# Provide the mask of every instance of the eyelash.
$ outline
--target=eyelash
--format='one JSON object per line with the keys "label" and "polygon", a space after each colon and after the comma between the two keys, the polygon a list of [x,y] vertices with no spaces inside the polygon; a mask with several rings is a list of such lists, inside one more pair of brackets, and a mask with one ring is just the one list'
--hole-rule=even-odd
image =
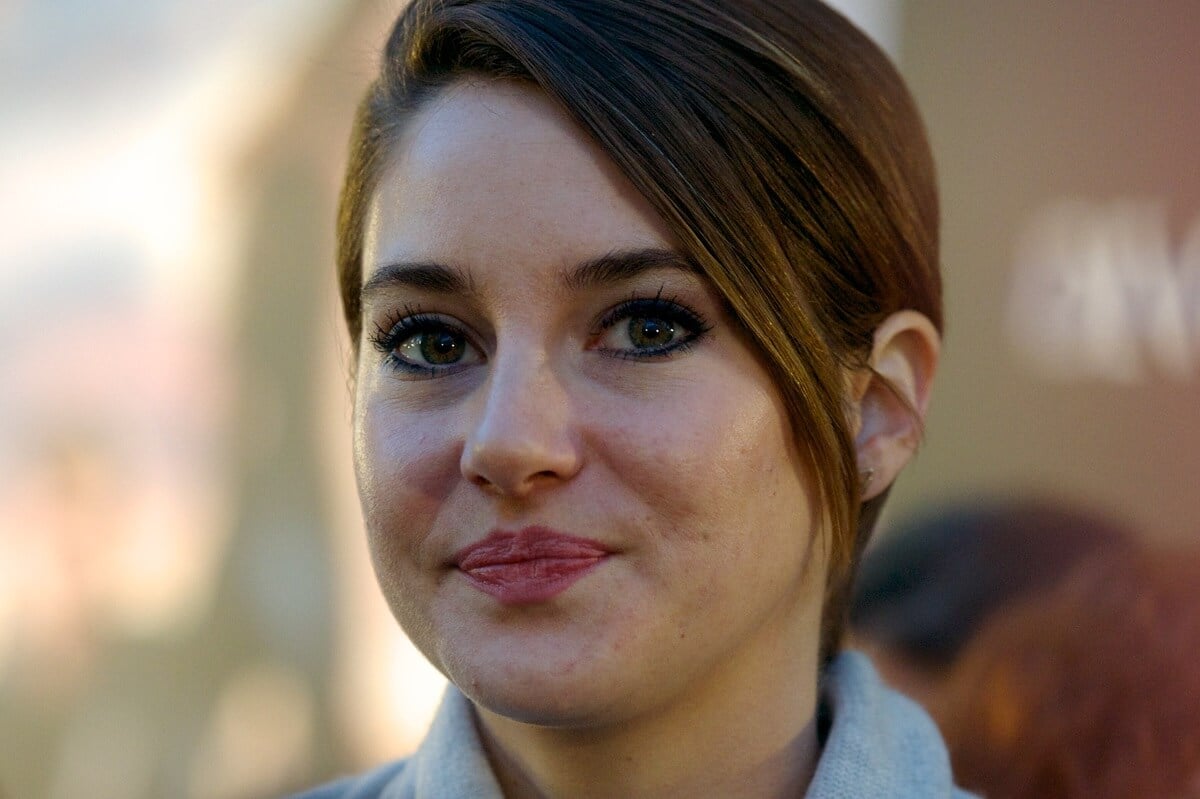
{"label": "eyelash", "polygon": [[[632,297],[609,310],[598,320],[589,337],[589,341],[596,340],[626,319],[658,319],[683,327],[683,333],[680,339],[658,348],[637,350],[596,348],[600,352],[611,357],[632,360],[653,360],[666,358],[688,350],[712,329],[703,316],[675,299],[662,296],[662,290],[653,297]],[[400,358],[396,353],[397,349],[415,335],[441,331],[451,331],[470,341],[461,327],[436,314],[430,314],[408,305],[377,324],[370,338],[371,343],[384,357],[385,362],[394,369],[425,377],[436,377],[458,371],[454,366],[422,366]]]}
{"label": "eyelash", "polygon": [[657,319],[680,325],[685,330],[680,340],[658,348],[638,350],[599,350],[613,357],[635,360],[651,360],[668,357],[689,350],[712,328],[699,313],[672,298],[663,297],[661,290],[653,297],[632,297],[611,309],[600,318],[592,335],[593,340],[616,327],[622,320],[637,319]]}
{"label": "eyelash", "polygon": [[394,312],[381,323],[377,324],[370,338],[373,345],[384,357],[385,362],[395,370],[426,377],[435,377],[456,370],[453,366],[448,367],[424,366],[412,363],[397,356],[396,350],[410,338],[418,334],[449,330],[454,331],[465,338],[467,337],[460,327],[437,315],[423,312],[418,308],[406,305],[401,311]]}

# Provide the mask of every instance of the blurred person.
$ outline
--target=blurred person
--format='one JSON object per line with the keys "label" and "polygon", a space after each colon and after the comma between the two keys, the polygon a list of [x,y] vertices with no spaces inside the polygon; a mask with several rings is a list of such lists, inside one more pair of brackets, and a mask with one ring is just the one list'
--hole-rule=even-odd
{"label": "blurred person", "polygon": [[1200,549],[1183,550],[1107,551],[1095,554],[1059,587],[1029,597],[995,615],[965,650],[952,670],[944,696],[935,706],[961,781],[992,799],[1132,799],[1195,799],[1200,796],[1200,608]]}
{"label": "blurred person", "polygon": [[429,734],[413,757],[318,789],[310,797],[508,796],[959,797],[938,732],[920,707],[883,686],[865,657],[840,651],[850,579],[888,489],[918,445],[941,340],[937,204],[931,155],[913,101],[887,57],[846,20],[819,2],[756,0],[416,0],[401,14],[356,121],[339,222],[339,283],[355,356],[354,454],[370,550],[382,591],[405,632],[451,682]]}
{"label": "blurred person", "polygon": [[1012,602],[1057,584],[1085,559],[1098,552],[1132,546],[1134,534],[1121,523],[1098,512],[1045,498],[969,499],[911,517],[867,551],[858,574],[850,614],[854,645],[868,652],[886,680],[920,702],[936,697],[960,652],[992,615]]}

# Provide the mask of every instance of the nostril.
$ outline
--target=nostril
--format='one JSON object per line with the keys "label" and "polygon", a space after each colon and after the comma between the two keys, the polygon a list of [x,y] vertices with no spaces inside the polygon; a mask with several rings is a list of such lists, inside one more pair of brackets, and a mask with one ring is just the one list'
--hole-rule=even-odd
{"label": "nostril", "polygon": [[462,475],[471,483],[487,493],[498,496],[521,497],[538,488],[571,479],[578,467],[579,457],[572,446],[565,446],[552,450],[540,448],[517,449],[501,452],[487,447],[466,456],[462,463]]}
{"label": "nostril", "polygon": [[502,497],[507,494],[501,487],[483,477],[472,477],[471,482],[485,494],[496,497]]}

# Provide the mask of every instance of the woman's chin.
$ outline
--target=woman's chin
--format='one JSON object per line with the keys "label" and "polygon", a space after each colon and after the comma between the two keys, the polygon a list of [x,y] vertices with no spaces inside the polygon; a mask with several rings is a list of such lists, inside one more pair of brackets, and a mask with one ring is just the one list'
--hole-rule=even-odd
{"label": "woman's chin", "polygon": [[491,714],[523,724],[545,728],[582,730],[607,726],[618,722],[622,715],[611,700],[606,702],[594,696],[582,696],[560,692],[544,692],[534,695],[518,695],[506,686],[505,690],[496,692],[482,691],[471,697],[477,707]]}
{"label": "woman's chin", "polygon": [[580,728],[601,726],[618,721],[630,712],[630,694],[620,677],[620,670],[608,670],[596,661],[589,662],[539,659],[533,652],[522,656],[498,657],[492,660],[458,664],[448,670],[448,676],[477,706],[493,714],[526,724],[559,728]]}

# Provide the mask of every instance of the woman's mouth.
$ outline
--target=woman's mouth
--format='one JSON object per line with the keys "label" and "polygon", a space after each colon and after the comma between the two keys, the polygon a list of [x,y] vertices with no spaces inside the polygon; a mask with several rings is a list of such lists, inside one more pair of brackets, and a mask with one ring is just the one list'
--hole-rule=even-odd
{"label": "woman's mouth", "polygon": [[524,605],[545,602],[565,591],[602,562],[612,551],[598,542],[557,532],[548,528],[531,526],[516,532],[494,531],[482,540],[466,547],[456,554],[454,561],[458,568],[475,587],[491,596],[504,605]]}

